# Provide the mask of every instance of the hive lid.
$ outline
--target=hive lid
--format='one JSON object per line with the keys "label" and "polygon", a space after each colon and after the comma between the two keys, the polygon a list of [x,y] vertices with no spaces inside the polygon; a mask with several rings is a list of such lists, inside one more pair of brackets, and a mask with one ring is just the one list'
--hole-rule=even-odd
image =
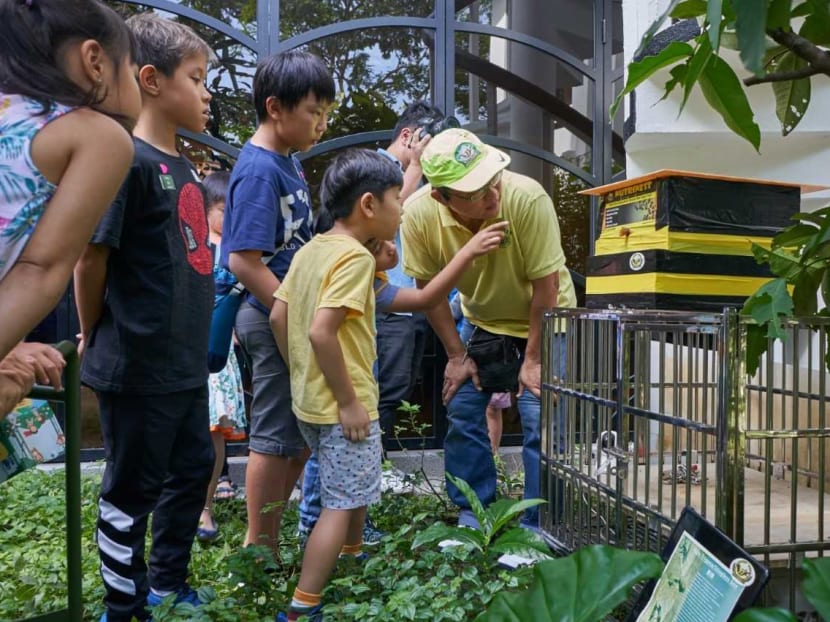
{"label": "hive lid", "polygon": [[579,195],[603,195],[616,190],[637,184],[669,177],[689,177],[725,181],[751,183],[783,187],[799,187],[802,194],[810,193],[830,189],[830,186],[810,184],[799,184],[791,182],[774,181],[761,179],[739,177],[672,169],[661,169],[645,175],[616,182],[580,191]]}

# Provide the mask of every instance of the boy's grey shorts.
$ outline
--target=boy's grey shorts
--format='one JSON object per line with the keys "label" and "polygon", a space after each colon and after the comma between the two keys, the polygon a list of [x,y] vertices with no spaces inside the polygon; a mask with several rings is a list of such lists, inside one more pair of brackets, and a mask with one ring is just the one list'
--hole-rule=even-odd
{"label": "boy's grey shorts", "polygon": [[312,424],[298,420],[299,427],[308,445],[318,458],[321,489],[321,504],[324,509],[348,510],[370,505],[379,502],[381,493],[381,434],[378,420],[370,422],[369,436],[363,441],[353,442],[343,437],[342,424]]}
{"label": "boy's grey shorts", "polygon": [[297,456],[305,449],[305,442],[300,432],[291,405],[290,378],[288,370],[279,353],[267,316],[247,302],[243,302],[237,314],[235,327],[239,341],[250,360],[252,368],[253,399],[251,405],[249,443],[250,450],[260,454],[280,456]]}

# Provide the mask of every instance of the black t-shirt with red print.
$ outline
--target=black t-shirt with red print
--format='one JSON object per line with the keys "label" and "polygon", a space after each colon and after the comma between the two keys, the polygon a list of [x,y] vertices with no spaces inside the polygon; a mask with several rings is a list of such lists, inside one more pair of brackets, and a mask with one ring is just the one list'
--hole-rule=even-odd
{"label": "black t-shirt with red print", "polygon": [[170,156],[139,139],[135,139],[135,157],[127,179],[93,235],[92,243],[110,246],[103,314],[87,342],[82,365],[82,381],[96,390],[140,394],[162,394],[199,387],[207,381],[207,347],[213,300],[213,261],[209,245],[203,188],[193,166],[186,158]]}

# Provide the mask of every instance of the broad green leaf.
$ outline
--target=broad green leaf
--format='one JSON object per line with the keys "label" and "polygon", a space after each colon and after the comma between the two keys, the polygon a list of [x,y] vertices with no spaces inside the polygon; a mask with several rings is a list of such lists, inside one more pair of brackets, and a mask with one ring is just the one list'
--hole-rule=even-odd
{"label": "broad green leaf", "polygon": [[492,534],[495,534],[516,517],[530,507],[534,507],[545,503],[544,499],[515,500],[504,498],[496,501],[489,506],[486,510],[492,529]]}
{"label": "broad green leaf", "polygon": [[817,293],[822,281],[824,270],[808,269],[803,269],[792,281],[793,285],[792,298],[794,306],[793,309],[793,314],[799,316],[809,316],[814,315],[817,311]]}
{"label": "broad green leaf", "polygon": [[830,218],[824,218],[819,225],[819,229],[816,235],[813,239],[806,243],[803,252],[805,256],[811,257],[817,253],[819,248],[830,241]]}
{"label": "broad green leaf", "polygon": [[802,565],[804,572],[804,578],[802,584],[802,592],[807,599],[815,608],[820,617],[826,620],[830,618],[830,558],[821,558],[819,559],[805,559]]}
{"label": "broad green leaf", "polygon": [[707,5],[707,16],[706,21],[708,24],[708,38],[711,44],[711,47],[716,53],[719,48],[721,31],[722,13],[723,0],[708,0]]}
{"label": "broad green leaf", "polygon": [[773,274],[786,280],[791,283],[804,268],[801,262],[799,255],[789,249],[780,247],[776,247],[768,252],[766,259],[766,263],[768,263]]}
{"label": "broad green leaf", "polygon": [[770,250],[758,244],[752,243],[751,248],[752,253],[756,260],[758,264],[768,263],[770,255]]}
{"label": "broad green leaf", "polygon": [[736,74],[728,64],[717,56],[713,56],[702,72],[699,81],[702,91],[707,101],[721,116],[728,127],[734,132],[748,141],[758,151],[760,143],[760,128],[754,121],[754,115],[742,86]]}
{"label": "broad green leaf", "polygon": [[476,550],[483,552],[485,544],[485,539],[484,535],[481,531],[438,523],[429,527],[417,535],[413,541],[412,546],[413,550],[422,546],[439,542],[446,540],[455,540]]}
{"label": "broad green leaf", "polygon": [[797,622],[795,616],[788,610],[780,608],[751,608],[743,611],[734,618],[734,622]]}
{"label": "broad green leaf", "polygon": [[812,9],[812,1],[808,0],[804,2],[796,5],[791,11],[791,17],[794,18],[799,17],[803,17],[809,14]]}
{"label": "broad green leaf", "polygon": [[506,532],[496,539],[490,547],[491,551],[499,554],[503,553],[514,554],[536,560],[543,560],[552,558],[549,547],[542,537],[530,530],[522,528],[515,528]]}
{"label": "broad green leaf", "polygon": [[671,17],[675,19],[685,19],[694,18],[706,14],[707,8],[707,4],[706,0],[686,0],[679,3],[671,13]]}
{"label": "broad green leaf", "polygon": [[[809,77],[796,80],[784,81],[771,83],[776,102],[776,114],[781,124],[782,135],[786,136],[797,126],[802,119],[810,102],[811,96],[811,81]],[[791,52],[787,52],[778,59],[775,68],[775,72],[790,72],[807,67],[808,62]]]}
{"label": "broad green leaf", "polygon": [[640,56],[648,45],[653,37],[661,27],[664,22],[672,12],[677,5],[679,4],[680,0],[670,0],[666,9],[649,27],[643,36],[643,37],[638,48],[634,54],[634,59]]}
{"label": "broad green leaf", "polygon": [[828,206],[808,213],[801,212],[791,216],[791,220],[811,222],[820,227],[830,218],[830,206]]}
{"label": "broad green leaf", "polygon": [[483,505],[467,482],[446,472],[446,478],[457,487],[467,500],[476,518],[484,531],[491,535],[492,527]]}
{"label": "broad green leaf", "polygon": [[827,2],[811,0],[811,10],[806,16],[799,33],[800,35],[816,45],[825,45],[830,44],[830,9]]}
{"label": "broad green leaf", "polygon": [[769,341],[764,327],[754,323],[747,325],[746,340],[746,348],[745,355],[746,371],[749,376],[754,376],[758,368],[760,361],[760,357],[768,350]]}
{"label": "broad green leaf", "polygon": [[726,24],[727,28],[734,28],[734,22],[736,18],[736,14],[732,4],[731,0],[724,0],[722,3],[722,9],[723,19]]}
{"label": "broad green leaf", "polygon": [[701,36],[697,49],[687,65],[688,69],[685,74],[684,79],[684,89],[682,101],[680,107],[681,113],[686,104],[693,87],[698,81],[700,75],[707,65],[713,54],[712,46],[708,38]]}
{"label": "broad green leaf", "polygon": [[664,89],[664,93],[660,99],[661,102],[666,99],[674,89],[678,85],[683,83],[688,70],[688,64],[677,64],[669,70],[671,77],[665,84]]}
{"label": "broad green leaf", "polygon": [[766,50],[765,34],[766,30],[767,0],[731,0],[736,13],[736,29],[740,51],[740,57],[745,67],[755,75],[762,75],[763,60]]}
{"label": "broad green leaf", "polygon": [[615,116],[617,109],[625,95],[631,92],[640,84],[663,67],[676,63],[692,55],[694,51],[690,44],[682,42],[672,42],[657,54],[652,56],[646,56],[642,60],[630,63],[628,67],[626,84],[615,100],[610,109],[609,114],[611,118]]}
{"label": "broad green leaf", "polygon": [[528,590],[515,593],[501,592],[491,602],[487,610],[476,618],[476,622],[564,622],[595,622],[602,619],[627,599],[632,586],[641,581],[659,576],[665,566],[657,554],[624,550],[604,545],[582,547],[567,557],[537,563],[533,571],[534,581]]}
{"label": "broad green leaf", "polygon": [[767,15],[766,26],[767,30],[784,29],[789,29],[791,17],[791,8],[792,0],[770,0]]}
{"label": "broad green leaf", "polygon": [[772,243],[773,248],[798,248],[806,243],[818,233],[817,227],[810,224],[799,223],[786,228],[780,233],[775,236]]}
{"label": "broad green leaf", "polygon": [[773,338],[783,338],[786,334],[783,328],[783,319],[792,317],[793,311],[793,302],[787,290],[787,282],[783,279],[779,278],[770,281],[759,288],[745,303],[742,312],[749,315],[760,325],[765,327],[767,336]]}

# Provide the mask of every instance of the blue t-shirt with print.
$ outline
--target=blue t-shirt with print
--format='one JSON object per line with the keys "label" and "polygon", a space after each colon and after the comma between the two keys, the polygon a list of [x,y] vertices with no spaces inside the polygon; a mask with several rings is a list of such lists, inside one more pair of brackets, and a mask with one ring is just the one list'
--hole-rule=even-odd
{"label": "blue t-shirt with print", "polygon": [[[226,202],[221,250],[222,267],[229,268],[229,253],[244,251],[262,251],[265,257],[271,256],[266,265],[280,281],[284,279],[294,255],[312,236],[312,214],[309,190],[299,163],[294,156],[285,156],[247,142],[244,146],[231,175]],[[247,302],[267,315],[269,311],[250,294],[246,294]]]}
{"label": "blue t-shirt with print", "polygon": [[400,288],[386,280],[376,276],[374,279],[373,286],[376,298],[375,306],[377,312],[387,312]]}

